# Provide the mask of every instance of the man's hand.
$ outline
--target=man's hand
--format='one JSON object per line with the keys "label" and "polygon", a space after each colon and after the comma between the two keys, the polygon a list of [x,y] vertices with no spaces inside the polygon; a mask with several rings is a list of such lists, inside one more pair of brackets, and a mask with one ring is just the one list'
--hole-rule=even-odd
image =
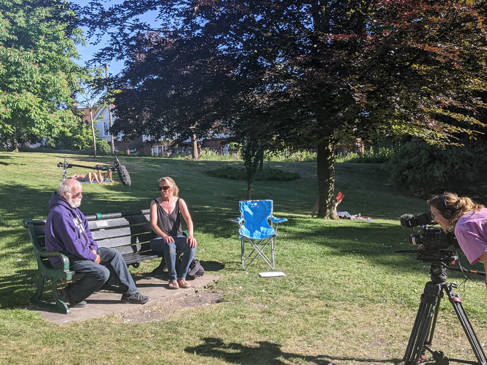
{"label": "man's hand", "polygon": [[100,264],[101,259],[100,255],[97,254],[96,257],[95,261],[93,261],[97,264]]}
{"label": "man's hand", "polygon": [[192,248],[197,246],[197,242],[195,238],[194,237],[190,235],[189,237],[188,235],[187,241],[189,245],[189,247],[191,247]]}

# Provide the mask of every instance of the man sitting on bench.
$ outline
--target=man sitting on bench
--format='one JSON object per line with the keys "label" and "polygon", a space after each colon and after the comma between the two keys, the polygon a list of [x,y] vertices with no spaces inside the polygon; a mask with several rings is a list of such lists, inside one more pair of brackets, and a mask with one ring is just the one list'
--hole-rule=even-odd
{"label": "man sitting on bench", "polygon": [[[56,193],[53,194],[49,203],[49,212],[45,228],[45,246],[48,251],[59,251],[68,256],[70,263],[70,269],[78,273],[84,273],[83,278],[67,286],[61,294],[61,299],[71,307],[82,307],[86,305],[84,299],[99,289],[108,281],[110,274],[109,266],[122,284],[127,288],[120,301],[126,303],[145,304],[150,298],[142,295],[137,288],[126,264],[121,255],[115,248],[99,247],[92,237],[85,215],[77,208],[81,205],[82,195],[82,184],[74,179],[68,179],[61,183]],[[51,264],[56,267],[63,267],[59,257],[49,257]]]}

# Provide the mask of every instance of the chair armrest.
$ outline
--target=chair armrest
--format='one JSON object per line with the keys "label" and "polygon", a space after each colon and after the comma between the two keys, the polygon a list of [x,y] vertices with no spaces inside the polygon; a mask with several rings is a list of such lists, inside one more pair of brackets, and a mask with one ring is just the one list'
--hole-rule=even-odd
{"label": "chair armrest", "polygon": [[269,218],[272,223],[277,224],[285,222],[289,219],[285,218],[279,218],[272,216],[269,217]]}
{"label": "chair armrest", "polygon": [[245,220],[241,217],[238,218],[230,220],[234,223],[239,224],[237,225],[242,225],[244,221]]}
{"label": "chair armrest", "polygon": [[42,250],[44,251],[38,251],[39,256],[42,257],[50,257],[57,256],[61,258],[63,262],[63,270],[65,271],[69,271],[70,269],[70,265],[69,258],[65,255],[60,252],[56,251],[46,251]]}

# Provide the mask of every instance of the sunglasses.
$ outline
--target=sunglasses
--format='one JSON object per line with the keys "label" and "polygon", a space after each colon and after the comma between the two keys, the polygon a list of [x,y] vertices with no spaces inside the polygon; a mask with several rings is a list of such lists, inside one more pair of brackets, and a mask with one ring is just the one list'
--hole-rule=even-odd
{"label": "sunglasses", "polygon": [[162,190],[166,191],[170,189],[170,186],[159,186],[159,190],[161,190],[162,192]]}

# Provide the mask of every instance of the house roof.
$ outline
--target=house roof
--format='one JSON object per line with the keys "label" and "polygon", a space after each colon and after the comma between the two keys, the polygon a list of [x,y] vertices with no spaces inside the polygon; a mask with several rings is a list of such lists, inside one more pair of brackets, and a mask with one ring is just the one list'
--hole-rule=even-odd
{"label": "house roof", "polygon": [[[87,108],[77,108],[78,112],[81,114],[83,122],[88,123],[90,123],[90,108],[86,107]],[[103,108],[103,106],[99,106],[101,107],[91,108],[92,114],[93,119],[95,119],[96,114]]]}

